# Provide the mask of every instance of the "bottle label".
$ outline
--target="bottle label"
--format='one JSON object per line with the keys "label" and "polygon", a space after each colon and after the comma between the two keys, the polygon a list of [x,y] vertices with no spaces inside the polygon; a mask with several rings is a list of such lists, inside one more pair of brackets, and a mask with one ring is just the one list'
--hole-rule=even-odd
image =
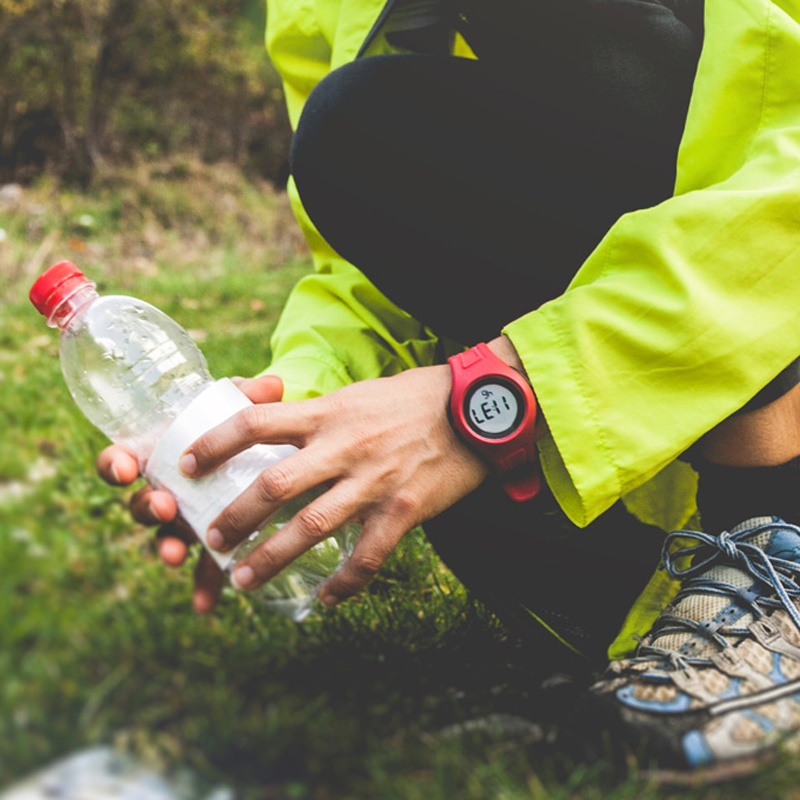
{"label": "bottle label", "polygon": [[[253,403],[228,379],[222,379],[206,387],[173,422],[155,447],[144,469],[144,475],[153,486],[167,490],[175,496],[180,514],[193,529],[202,543],[206,546],[206,532],[219,513],[247,488],[261,472],[296,451],[292,445],[256,445],[230,459],[212,474],[196,479],[188,479],[181,474],[178,467],[179,458],[189,445],[206,432]],[[229,568],[235,552],[223,554],[209,551],[221,568]]]}

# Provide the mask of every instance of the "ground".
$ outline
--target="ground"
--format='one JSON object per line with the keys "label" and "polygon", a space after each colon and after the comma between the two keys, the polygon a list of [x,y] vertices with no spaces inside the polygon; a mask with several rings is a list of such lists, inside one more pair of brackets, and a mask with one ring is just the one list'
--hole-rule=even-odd
{"label": "ground", "polygon": [[[0,787],[82,746],[111,743],[167,771],[190,766],[208,783],[232,785],[240,798],[476,798],[640,798],[673,796],[635,776],[613,771],[609,762],[586,763],[563,754],[553,736],[579,698],[586,667],[553,659],[550,643],[521,642],[473,600],[438,560],[419,531],[412,535],[364,595],[299,626],[267,614],[244,597],[227,589],[218,612],[207,618],[195,618],[189,607],[190,570],[167,572],[154,557],[151,533],[130,521],[126,492],[105,486],[94,474],[94,457],[104,442],[74,408],[58,371],[56,331],[49,330],[25,298],[31,281],[49,264],[65,257],[78,263],[106,293],[133,293],[173,315],[201,344],[214,376],[253,374],[269,361],[269,335],[288,290],[311,266],[282,194],[267,185],[249,183],[233,168],[187,161],[133,166],[101,178],[91,190],[79,193],[48,184],[0,188],[0,526]],[[797,769],[788,762],[735,788],[676,790],[675,797],[800,797]]]}

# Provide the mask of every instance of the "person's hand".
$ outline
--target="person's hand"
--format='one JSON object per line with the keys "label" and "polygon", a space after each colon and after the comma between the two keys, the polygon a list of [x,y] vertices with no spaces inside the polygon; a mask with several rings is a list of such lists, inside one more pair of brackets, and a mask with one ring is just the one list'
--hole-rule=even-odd
{"label": "person's hand", "polygon": [[435,516],[478,487],[488,472],[484,462],[457,438],[448,421],[447,410],[451,381],[449,365],[414,368],[395,376],[358,382],[325,396],[299,402],[259,404],[242,411],[196,440],[181,458],[181,469],[187,476],[198,477],[213,471],[225,460],[257,443],[292,444],[300,450],[260,474],[259,478],[219,515],[208,531],[207,543],[220,552],[231,550],[282,504],[311,488],[323,485],[330,487],[237,564],[232,577],[237,588],[254,589],[268,581],[301,554],[345,524],[356,521],[364,527],[349,562],[321,588],[320,599],[328,607],[360,591],[384,563],[404,535],[416,525]]}
{"label": "person's hand", "polygon": [[[190,544],[197,541],[193,532],[179,516],[175,500],[169,492],[155,489],[148,484],[132,496],[130,506],[132,515],[136,521],[149,526],[159,526],[156,541],[157,550],[162,561],[168,566],[179,567],[185,562]],[[109,484],[123,486],[131,485],[139,476],[137,458],[122,446],[112,445],[100,452],[97,461],[97,473]],[[223,576],[215,561],[204,551],[199,558],[195,573],[195,584],[193,594],[193,607],[198,614],[208,613],[215,605],[222,586]],[[255,379],[233,378],[236,385],[255,403],[269,403],[281,400],[283,390],[282,381],[276,376],[266,375]]]}

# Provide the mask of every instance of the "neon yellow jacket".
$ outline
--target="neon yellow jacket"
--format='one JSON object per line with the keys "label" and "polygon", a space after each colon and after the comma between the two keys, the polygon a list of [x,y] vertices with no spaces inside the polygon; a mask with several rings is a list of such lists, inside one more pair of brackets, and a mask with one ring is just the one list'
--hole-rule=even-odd
{"label": "neon yellow jacket", "polygon": [[[676,457],[705,432],[736,410],[800,353],[800,0],[706,0],[705,40],[679,157],[675,196],[656,207],[622,216],[583,265],[565,294],[507,325],[504,330],[521,356],[552,434],[540,444],[546,480],[566,513],[578,526],[587,524],[623,495],[636,508],[636,491],[648,493],[667,486],[679,493],[655,521],[666,528],[681,524],[692,510],[689,488]],[[299,399],[330,391],[350,382],[441,360],[450,347],[385,299],[357,270],[337,256],[314,230],[290,185],[294,209],[311,246],[316,270],[292,292],[274,335],[272,371],[284,378],[287,399]],[[296,125],[304,101],[315,84],[331,70],[353,59],[383,8],[385,0],[268,0],[267,50],[283,78],[291,121]],[[666,584],[663,576],[649,595],[650,612],[657,613]],[[390,49],[379,36],[369,53]]]}

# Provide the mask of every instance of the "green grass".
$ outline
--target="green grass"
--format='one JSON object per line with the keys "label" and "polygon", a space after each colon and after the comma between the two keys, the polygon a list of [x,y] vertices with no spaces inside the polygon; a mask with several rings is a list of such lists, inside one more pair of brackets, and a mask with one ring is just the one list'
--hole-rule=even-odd
{"label": "green grass", "polygon": [[411,535],[365,594],[300,626],[272,617],[229,589],[213,616],[197,619],[189,609],[190,569],[167,572],[154,557],[151,532],[131,522],[126,506],[129,492],[107,487],[94,474],[94,458],[105,441],[76,411],[59,375],[56,338],[26,300],[27,287],[42,268],[63,256],[79,262],[106,292],[131,292],[164,309],[199,337],[214,375],[253,374],[269,362],[269,334],[289,288],[310,267],[281,197],[265,188],[246,184],[231,170],[190,165],[136,168],[110,177],[86,194],[65,193],[43,183],[0,210],[0,353],[0,676],[0,787],[79,747],[110,742],[166,770],[189,766],[207,782],[233,785],[241,798],[380,798],[410,800],[516,798],[797,797],[798,770],[789,764],[734,788],[665,792],[637,778],[616,775],[608,764],[570,764],[533,729],[506,735],[491,725],[474,733],[457,726],[495,713],[531,717],[547,732],[575,699],[573,687],[541,688],[551,669],[544,652],[515,640],[468,595],[437,559],[419,532]]}

